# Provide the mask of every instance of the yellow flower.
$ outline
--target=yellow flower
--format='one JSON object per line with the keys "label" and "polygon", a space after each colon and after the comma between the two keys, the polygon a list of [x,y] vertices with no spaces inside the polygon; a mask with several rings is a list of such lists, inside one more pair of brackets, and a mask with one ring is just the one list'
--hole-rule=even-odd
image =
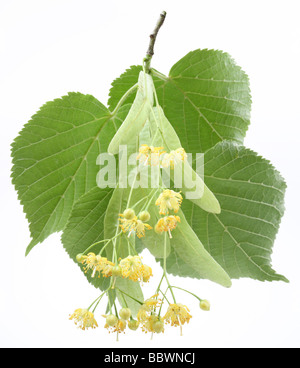
{"label": "yellow flower", "polygon": [[189,314],[189,310],[185,305],[179,304],[170,304],[167,311],[165,317],[164,315],[164,319],[166,322],[171,324],[171,326],[180,326],[181,328],[181,335],[182,333],[182,327],[185,323],[189,323],[189,320],[193,317]]}
{"label": "yellow flower", "polygon": [[115,331],[121,333],[122,331],[123,333],[126,328],[126,321],[121,319],[120,319],[116,325],[115,327]]}
{"label": "yellow flower", "polygon": [[149,313],[147,312],[149,312],[143,305],[139,310],[137,315],[137,319],[139,323],[143,324],[146,320],[147,322],[148,316],[149,318]]}
{"label": "yellow flower", "polygon": [[97,255],[97,257],[94,253],[90,253],[86,256],[82,256],[81,259],[82,257],[81,263],[86,266],[84,268],[85,272],[89,271],[87,270],[92,270],[92,277],[95,277],[95,275],[98,271],[100,277],[102,271],[102,275],[105,277],[111,276],[111,271],[114,265],[115,264],[107,260],[107,258]]}
{"label": "yellow flower", "polygon": [[149,146],[145,144],[143,144],[139,149],[139,153],[137,157],[137,161],[138,159],[146,165],[156,166],[159,165],[160,161],[160,156],[166,152],[162,152],[163,148],[164,147],[157,147]]}
{"label": "yellow flower", "polygon": [[122,230],[125,234],[127,232],[129,233],[129,237],[134,231],[135,233],[136,221],[137,223],[137,218],[135,215],[134,217],[130,219],[126,219],[123,214],[118,215],[120,216],[119,220],[120,226]]}
{"label": "yellow flower", "polygon": [[154,313],[154,312],[159,305],[160,305],[161,301],[160,299],[157,299],[158,295],[157,293],[150,298],[144,301],[144,303],[139,310],[137,315],[137,319],[139,323],[143,326],[144,330],[149,331],[149,329],[154,322],[155,321],[150,318]]}
{"label": "yellow flower", "polygon": [[85,273],[89,270],[93,270],[93,272],[96,272],[97,270],[98,261],[97,260],[97,256],[93,253],[89,253],[86,257],[85,255],[81,257],[81,263],[86,266],[84,267]]}
{"label": "yellow flower", "polygon": [[133,281],[143,281],[145,282],[150,281],[149,280],[152,275],[152,269],[148,266],[142,264],[142,259],[138,256],[129,256],[121,260],[119,264],[121,271],[122,275],[124,278],[128,278]]}
{"label": "yellow flower", "polygon": [[170,237],[171,238],[172,238],[171,231],[175,229],[177,225],[178,222],[180,222],[180,217],[178,216],[167,216],[162,218],[157,222],[157,223],[155,227],[155,231],[158,233],[168,232]]}
{"label": "yellow flower", "polygon": [[161,300],[157,299],[158,294],[154,295],[150,298],[146,300],[139,310],[137,316],[137,320],[141,325],[142,331],[146,332],[144,333],[150,332],[155,333],[153,332],[159,333],[164,332],[164,322],[162,318],[158,316],[155,312],[156,308],[160,305],[161,301]]}
{"label": "yellow flower", "polygon": [[[110,326],[106,323],[104,327],[109,330],[111,330],[108,332],[115,332],[119,333],[124,332],[124,331],[126,328],[126,321],[121,319],[118,319],[116,323],[112,326]],[[105,315],[104,317],[106,317]]]}
{"label": "yellow flower", "polygon": [[169,153],[165,154],[164,155],[162,159],[161,165],[166,168],[169,167],[172,169],[174,169],[175,164],[176,164],[181,161],[185,161],[187,159],[187,155],[184,149],[183,148],[179,148],[175,150],[173,150]]}
{"label": "yellow flower", "polygon": [[120,226],[121,228],[124,233],[128,233],[128,237],[132,234],[136,234],[138,238],[144,237],[145,235],[145,230],[151,230],[152,228],[150,225],[145,223],[140,220],[135,216],[131,219],[126,219],[123,214],[120,214],[120,220],[119,218]]}
{"label": "yellow flower", "polygon": [[141,273],[141,269],[142,265],[141,258],[138,256],[129,256],[126,258],[121,260],[119,264],[119,265],[121,269],[122,275],[124,278],[128,278],[134,281],[138,281],[140,279]]}
{"label": "yellow flower", "polygon": [[94,318],[94,314],[86,309],[77,309],[70,317],[69,319],[72,320],[74,319],[75,324],[78,325],[79,328],[83,330],[90,328],[94,329],[95,328],[99,326]]}
{"label": "yellow flower", "polygon": [[151,276],[153,276],[152,270],[151,267],[147,266],[148,265],[143,265],[142,268],[141,273],[141,277],[143,282],[148,282]]}
{"label": "yellow flower", "polygon": [[157,315],[155,314],[149,314],[142,324],[142,326],[141,327],[143,332],[148,333],[146,332],[159,333],[164,332],[164,320]]}
{"label": "yellow flower", "polygon": [[182,198],[181,194],[176,192],[172,190],[167,189],[162,192],[156,201],[156,205],[160,207],[160,214],[167,215],[169,212],[169,210],[173,210],[176,214],[178,212],[182,202]]}
{"label": "yellow flower", "polygon": [[135,229],[137,237],[140,238],[145,236],[145,231],[146,229],[150,230],[153,228],[148,224],[144,223],[140,220],[137,220],[136,227],[136,229]]}
{"label": "yellow flower", "polygon": [[102,276],[108,278],[106,277],[111,277],[113,273],[113,270],[115,266],[114,263],[108,261],[108,263],[104,264],[101,270],[102,274]]}
{"label": "yellow flower", "polygon": [[[119,333],[121,333],[125,331],[127,325],[125,320],[119,319],[118,318],[115,324],[108,325],[110,324],[106,323],[104,327],[105,328],[109,331],[109,333],[113,332],[112,333],[116,332],[117,334],[117,342],[118,340]],[[104,315],[103,317],[107,318],[108,317]]]}
{"label": "yellow flower", "polygon": [[157,298],[159,294],[155,294],[150,298],[144,301],[144,306],[147,310],[152,311],[156,309],[159,305],[161,302],[161,300]]}

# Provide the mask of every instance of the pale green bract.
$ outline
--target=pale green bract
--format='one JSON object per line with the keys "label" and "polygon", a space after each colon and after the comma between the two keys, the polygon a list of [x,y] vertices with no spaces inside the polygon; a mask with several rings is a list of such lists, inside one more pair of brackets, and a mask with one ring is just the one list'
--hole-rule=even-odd
{"label": "pale green bract", "polygon": [[[214,195],[205,184],[201,177],[195,172],[187,160],[182,162],[178,163],[182,167],[181,176],[185,179],[181,181],[180,191],[187,196],[185,197],[190,200],[198,206],[206,211],[213,213],[220,213],[221,209],[218,201]],[[181,143],[174,129],[164,114],[163,109],[159,106],[153,109],[153,113],[150,117],[150,126],[152,130],[152,135],[155,135],[155,131],[157,130],[156,124],[160,133],[155,140],[155,146],[162,146],[170,152],[181,147]],[[172,177],[175,184],[176,182],[175,170]],[[190,197],[192,193],[194,197]]]}
{"label": "pale green bract", "polygon": [[[164,258],[164,249],[162,246],[162,236],[153,231],[147,233],[147,235],[139,240],[140,243],[142,243],[143,247],[148,249],[153,256],[157,258]],[[156,198],[160,193],[158,190],[153,192],[151,189],[143,188],[137,188],[134,192],[132,198],[132,203],[137,202],[141,198],[152,197],[156,192]],[[159,214],[159,210],[157,206],[155,206],[155,199],[153,199],[151,204],[147,210],[148,210],[151,217],[151,225],[155,225],[161,216]],[[166,254],[169,255],[171,251],[170,239],[167,239],[167,249]],[[138,214],[143,208],[143,201],[139,206],[135,207],[135,211],[136,210]]]}
{"label": "pale green bract", "polygon": [[198,278],[204,278],[220,284],[221,285],[227,287],[231,287],[231,281],[229,276],[224,270],[205,249],[203,245],[186,220],[182,211],[180,211],[179,216],[181,220],[180,225],[178,225],[177,231],[174,231],[172,236],[171,243],[173,249],[179,258],[179,265],[181,260],[189,265],[189,269],[194,271],[198,274]]}
{"label": "pale green bract", "polygon": [[143,72],[140,72],[138,79],[138,88],[136,96],[134,101],[128,114],[126,118],[117,132],[111,141],[108,147],[108,153],[115,154],[119,153],[119,147],[123,145],[127,145],[131,143],[138,135],[141,131],[143,127],[146,123],[149,117],[150,110],[153,104],[153,81],[150,75]]}

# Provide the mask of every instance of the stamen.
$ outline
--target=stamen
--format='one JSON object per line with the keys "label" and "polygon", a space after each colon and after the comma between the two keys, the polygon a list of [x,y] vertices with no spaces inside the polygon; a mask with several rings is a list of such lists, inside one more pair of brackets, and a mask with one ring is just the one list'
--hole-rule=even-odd
{"label": "stamen", "polygon": [[134,230],[131,230],[128,235],[128,239],[131,235],[132,234],[134,233]]}

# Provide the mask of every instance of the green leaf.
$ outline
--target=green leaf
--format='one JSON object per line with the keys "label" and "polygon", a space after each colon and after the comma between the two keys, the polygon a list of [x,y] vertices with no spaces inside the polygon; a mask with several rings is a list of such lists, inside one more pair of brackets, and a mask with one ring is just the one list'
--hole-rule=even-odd
{"label": "green leaf", "polygon": [[[79,199],[75,204],[68,222],[63,232],[61,239],[63,245],[70,257],[81,269],[84,273],[83,266],[76,261],[76,256],[84,251],[93,244],[104,239],[104,222],[105,212],[113,193],[113,189],[101,189],[95,187]],[[91,277],[91,272],[87,272],[85,275],[90,283],[103,290],[107,288],[110,280],[106,278]],[[100,243],[89,250],[97,255],[102,248],[104,243]]]}
{"label": "green leaf", "polygon": [[[132,66],[124,72],[121,76],[112,82],[112,88],[110,89],[109,96],[108,105],[111,111],[115,109],[121,99],[129,89],[135,85],[138,81],[139,73],[143,70],[142,66]],[[133,103],[135,96],[131,95],[126,99],[127,103]]]}
{"label": "green leaf", "polygon": [[120,124],[119,118],[111,115],[108,109],[92,96],[78,93],[69,93],[68,95],[45,104],[32,118],[26,125],[12,144],[12,154],[13,160],[12,179],[29,222],[32,240],[27,249],[26,255],[37,244],[53,233],[62,230],[65,226],[74,204],[78,198],[96,186],[96,176],[99,168],[96,164],[96,158],[102,152],[106,152],[108,143],[112,138]]}
{"label": "green leaf", "polygon": [[[242,143],[249,125],[251,102],[249,83],[248,77],[227,53],[216,50],[197,50],[189,53],[172,67],[169,74],[168,83],[161,86],[161,91],[158,92],[163,101],[162,105],[167,116],[177,132],[187,152],[203,152],[212,147],[218,142],[226,139],[230,139]],[[173,96],[172,101],[173,109],[168,102],[169,95]]]}
{"label": "green leaf", "polygon": [[[196,50],[189,53],[175,64],[171,69],[168,77],[158,73],[153,74],[153,78],[160,104],[179,137],[183,147],[189,153],[204,152],[222,140],[233,140],[242,143],[249,125],[251,102],[249,83],[248,77],[228,54],[217,50]],[[112,87],[110,91],[109,106],[113,108],[124,93],[135,84],[141,67],[133,66],[112,83]],[[127,100],[132,103],[132,96]]]}
{"label": "green leaf", "polygon": [[[207,250],[226,271],[231,278],[247,277],[263,281],[283,280],[288,281],[285,277],[276,273],[271,267],[271,257],[272,249],[280,224],[281,219],[284,213],[284,197],[286,185],[283,179],[270,163],[250,150],[231,142],[222,142],[205,153],[205,181],[219,200],[222,210],[220,215],[206,213],[198,207],[186,201],[182,207],[187,219]],[[170,266],[176,273],[175,259],[170,259]]]}

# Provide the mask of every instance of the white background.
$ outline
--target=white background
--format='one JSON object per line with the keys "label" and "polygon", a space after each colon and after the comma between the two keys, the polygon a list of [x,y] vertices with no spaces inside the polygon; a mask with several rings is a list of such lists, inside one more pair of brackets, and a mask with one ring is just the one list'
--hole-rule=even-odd
{"label": "white background", "polygon": [[[0,0],[0,86],[1,156],[0,204],[1,226],[0,310],[0,347],[110,347],[173,347],[234,348],[238,347],[281,348],[300,347],[300,294],[299,193],[299,153],[300,139],[299,88],[300,44],[299,1],[237,0],[183,1],[81,0]],[[172,65],[189,51],[199,48],[221,49],[231,54],[249,76],[253,100],[252,121],[244,144],[270,160],[286,179],[288,186],[286,197],[286,211],[274,248],[272,263],[275,270],[288,278],[291,282],[262,283],[248,279],[234,280],[230,290],[206,281],[198,281],[170,278],[180,286],[188,286],[190,290],[211,301],[212,309],[210,313],[200,312],[196,300],[182,293],[182,299],[190,308],[194,317],[180,338],[178,330],[170,329],[150,342],[150,336],[129,331],[116,346],[115,335],[109,335],[102,327],[104,320],[98,316],[101,327],[92,331],[79,331],[67,317],[75,308],[87,306],[98,294],[68,257],[60,243],[60,234],[55,234],[34,249],[28,257],[24,257],[25,249],[30,240],[27,221],[10,180],[10,144],[27,121],[45,102],[74,91],[91,94],[106,104],[111,81],[131,65],[141,63],[148,46],[148,36],[154,27],[159,14],[164,9],[169,14],[157,40],[152,66],[166,74]],[[147,288],[147,296],[155,288],[158,275]],[[153,261],[146,255],[148,263]]]}

